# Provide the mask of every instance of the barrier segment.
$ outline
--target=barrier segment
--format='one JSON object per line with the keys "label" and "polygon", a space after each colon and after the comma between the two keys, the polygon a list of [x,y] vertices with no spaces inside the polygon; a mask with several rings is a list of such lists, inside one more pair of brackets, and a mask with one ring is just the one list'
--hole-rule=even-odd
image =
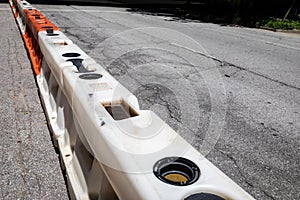
{"label": "barrier segment", "polygon": [[43,55],[39,48],[38,40],[38,36],[37,36],[40,31],[47,31],[48,33],[53,35],[53,32],[59,29],[52,23],[36,9],[31,6],[27,1],[13,0],[10,3],[16,19],[21,31],[24,42],[30,57],[35,74],[37,75],[40,73],[41,63]]}
{"label": "barrier segment", "polygon": [[18,16],[25,25],[25,30],[23,38],[32,60],[37,58],[37,66],[33,65],[41,97],[55,142],[59,150],[63,167],[66,173],[71,198],[76,199],[172,199],[201,199],[252,200],[253,198],[205,158],[154,113],[147,110],[140,110],[137,98],[125,88],[98,64],[69,39],[57,28],[43,28],[41,24],[46,22],[53,27],[51,22],[35,9],[28,10],[29,2],[13,0],[13,7],[19,9]]}

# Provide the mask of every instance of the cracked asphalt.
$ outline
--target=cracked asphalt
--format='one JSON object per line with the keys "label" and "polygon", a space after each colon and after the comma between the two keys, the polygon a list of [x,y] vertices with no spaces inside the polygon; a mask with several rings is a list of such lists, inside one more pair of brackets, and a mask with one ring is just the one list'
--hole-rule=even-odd
{"label": "cracked asphalt", "polygon": [[257,199],[268,200],[300,199],[300,79],[300,36],[247,28],[223,26],[195,21],[183,20],[161,13],[142,12],[137,9],[94,6],[35,5],[71,39],[138,97],[142,109],[150,109],[154,111],[193,145],[197,149],[238,184]]}
{"label": "cracked asphalt", "polygon": [[[134,9],[94,6],[34,5],[53,22],[72,40],[106,69],[126,87],[138,97],[142,109],[152,109],[220,169],[254,197],[263,200],[300,199],[300,91],[300,36],[254,29],[223,26],[196,21],[179,19],[163,13],[146,12]],[[6,72],[5,76],[12,76],[12,72]],[[17,107],[23,103],[15,103]],[[20,137],[16,131],[15,137]],[[18,121],[13,118],[12,122]]]}
{"label": "cracked asphalt", "polygon": [[1,15],[0,20],[0,42],[1,46],[0,65],[1,74],[0,83],[1,92],[0,97],[1,102],[0,107],[1,112],[0,119],[1,140],[0,145],[0,199],[8,200],[15,199],[68,199],[67,191],[60,166],[58,157],[52,144],[45,117],[41,106],[36,84],[34,78],[33,72],[30,65],[21,36],[8,3],[0,4],[0,11]]}

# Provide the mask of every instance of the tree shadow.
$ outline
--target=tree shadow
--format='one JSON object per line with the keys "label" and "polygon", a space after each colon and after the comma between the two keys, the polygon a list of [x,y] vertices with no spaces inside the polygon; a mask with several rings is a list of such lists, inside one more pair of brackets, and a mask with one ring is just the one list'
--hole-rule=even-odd
{"label": "tree shadow", "polygon": [[166,6],[164,7],[160,5],[158,6],[146,6],[132,7],[127,9],[128,12],[141,14],[142,15],[147,15],[165,17],[164,21],[175,21],[183,23],[187,23],[191,22],[196,23],[213,23],[218,24],[223,26],[232,25],[236,25],[235,19],[235,15],[225,14],[220,13],[216,14],[213,12],[209,12],[205,5],[184,5],[173,7],[175,6]]}
{"label": "tree shadow", "polygon": [[[248,1],[244,0],[239,6],[230,3],[226,1],[218,0],[189,0],[173,1],[176,3],[168,4],[151,4],[155,0],[145,0],[141,1],[135,0],[50,0],[28,0],[33,4],[62,5],[96,6],[117,7],[124,7],[128,12],[141,14],[142,15],[147,15],[165,17],[164,21],[175,21],[183,23],[187,23],[191,22],[196,23],[214,23],[223,26],[261,27],[259,26],[270,18],[282,18],[290,5],[290,1],[276,0],[267,0],[263,1],[254,0]],[[299,19],[300,1],[297,1],[291,13],[295,13],[293,19],[298,20]],[[141,3],[133,3],[135,2],[143,2]],[[0,0],[1,3],[4,0]]]}
{"label": "tree shadow", "polygon": [[[138,13],[144,15],[148,15],[165,17],[167,21],[176,21],[184,23],[192,22],[197,23],[205,23],[205,22],[218,24],[224,26],[236,26],[255,27],[259,27],[261,22],[265,21],[272,18],[282,18],[286,12],[290,5],[289,1],[284,2],[279,0],[275,1],[267,0],[263,2],[253,0],[248,2],[244,0],[240,5],[236,5],[223,1],[215,1],[201,0],[202,3],[194,4],[168,5],[140,5],[132,6],[126,10],[129,12]],[[300,15],[298,15],[300,8],[300,1],[297,1],[293,8],[293,12],[289,15],[290,19],[298,20]]]}

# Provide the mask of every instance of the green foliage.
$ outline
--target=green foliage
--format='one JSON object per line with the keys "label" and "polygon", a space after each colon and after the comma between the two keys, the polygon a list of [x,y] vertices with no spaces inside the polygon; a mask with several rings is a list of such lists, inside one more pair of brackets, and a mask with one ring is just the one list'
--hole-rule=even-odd
{"label": "green foliage", "polygon": [[263,20],[260,24],[261,27],[264,27],[276,29],[291,30],[296,29],[300,29],[300,21],[291,20],[287,20],[283,21],[279,19],[273,19],[269,20]]}

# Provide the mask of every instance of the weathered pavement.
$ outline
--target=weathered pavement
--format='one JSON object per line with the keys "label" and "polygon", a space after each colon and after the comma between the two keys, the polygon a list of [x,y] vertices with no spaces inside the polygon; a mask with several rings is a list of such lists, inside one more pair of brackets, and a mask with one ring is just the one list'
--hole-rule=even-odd
{"label": "weathered pavement", "polygon": [[[300,73],[300,37],[285,34],[245,28],[229,27],[177,19],[163,14],[147,12],[123,8],[75,6],[36,5],[50,20],[57,24],[65,34],[102,65],[126,87],[137,95],[142,108],[154,110],[168,123],[185,137],[193,136],[193,146],[201,151],[201,144],[210,127],[218,127],[218,123],[211,124],[211,116],[220,116],[220,135],[207,157],[211,161],[236,182],[256,198],[261,200],[300,199]],[[224,86],[224,92],[219,91],[220,98],[224,95],[223,101],[211,93],[202,75],[206,71],[216,68],[221,78],[215,81]],[[186,95],[188,90],[186,82],[190,84],[195,92],[196,100],[190,95]],[[206,51],[193,51],[193,46],[197,41]],[[192,64],[189,58],[200,58],[196,66]],[[212,58],[212,67],[204,60],[208,58]],[[181,125],[186,126],[186,132],[178,129]],[[199,123],[189,123],[199,119]],[[183,35],[191,37],[193,42]],[[212,102],[215,107],[213,111]]]}
{"label": "weathered pavement", "polygon": [[[300,37],[284,34],[252,29],[231,27],[200,23],[196,21],[180,20],[166,15],[123,8],[37,5],[40,10],[77,44],[101,64],[124,85],[138,96],[142,108],[154,110],[174,128],[187,138],[192,135],[193,146],[201,151],[201,144],[206,137],[210,127],[219,126],[210,123],[212,116],[221,116],[219,138],[206,157],[257,199],[266,200],[300,199],[300,91]],[[29,63],[20,36],[7,5],[1,4],[1,49],[3,53],[0,55],[1,73],[0,85],[2,90],[1,97],[1,194],[4,199],[26,198],[31,199],[62,199],[67,198],[64,184],[57,158],[52,146],[39,100]],[[213,68],[217,69],[222,79],[215,80],[225,88],[219,91],[220,99],[214,97],[201,75]],[[193,45],[197,41],[207,51],[193,51]],[[196,98],[186,95],[189,83],[195,92]],[[198,63],[194,66],[188,58],[199,57]],[[194,40],[183,37],[176,42],[181,32]],[[183,124],[186,129],[182,132],[179,128]],[[211,57],[212,64],[205,61]]]}
{"label": "weathered pavement", "polygon": [[50,135],[42,108],[40,102],[36,85],[30,63],[27,56],[23,42],[8,3],[0,4],[0,47],[1,51],[0,60],[0,68],[1,72],[0,85],[1,90],[0,97],[1,101],[0,108],[1,112],[0,119],[0,136],[1,140],[0,145],[0,199],[68,199],[68,196],[58,157],[52,144]]}

